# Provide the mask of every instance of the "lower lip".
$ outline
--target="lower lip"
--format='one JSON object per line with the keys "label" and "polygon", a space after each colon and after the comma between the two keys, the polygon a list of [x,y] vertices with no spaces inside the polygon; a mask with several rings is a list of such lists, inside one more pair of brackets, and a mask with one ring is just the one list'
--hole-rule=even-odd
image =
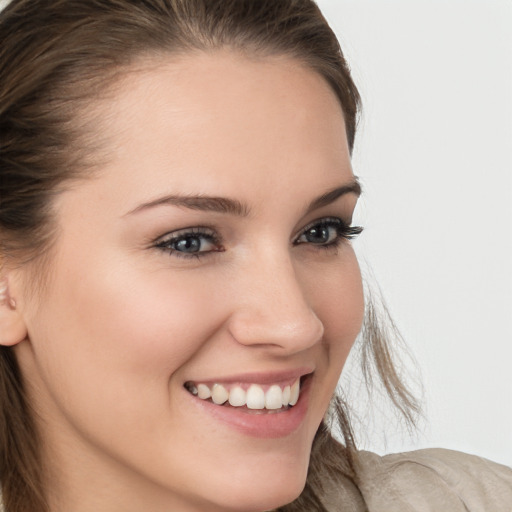
{"label": "lower lip", "polygon": [[212,415],[216,419],[224,423],[243,434],[253,437],[262,438],[281,438],[290,435],[300,427],[306,415],[308,407],[309,392],[311,377],[308,377],[301,385],[301,389],[299,399],[295,406],[279,412],[269,411],[265,409],[259,410],[249,410],[245,408],[241,408],[222,406],[216,405],[209,401],[203,400],[196,397],[185,391],[190,399],[205,412]]}

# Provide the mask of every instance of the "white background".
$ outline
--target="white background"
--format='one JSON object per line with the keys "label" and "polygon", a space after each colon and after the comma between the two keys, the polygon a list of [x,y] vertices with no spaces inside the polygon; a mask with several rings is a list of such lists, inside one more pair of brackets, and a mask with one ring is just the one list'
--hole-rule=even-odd
{"label": "white background", "polygon": [[[366,190],[358,215],[367,230],[356,244],[367,275],[369,271],[363,261],[368,260],[396,321],[421,368],[425,392],[425,421],[413,439],[398,433],[385,412],[367,424],[362,412],[362,446],[381,452],[432,446],[442,446],[475,453],[512,465],[512,205],[512,58],[512,0],[319,0],[319,4],[338,35],[363,96],[364,112],[354,157],[354,168]],[[347,372],[346,381],[354,374]]]}
{"label": "white background", "polygon": [[[366,193],[357,218],[367,229],[356,245],[366,274],[366,259],[385,296],[393,316],[421,369],[424,387],[426,420],[415,437],[399,436],[385,414],[380,416],[362,437],[364,447],[381,452],[437,446],[472,452],[512,466],[512,99],[512,0],[471,0],[321,0],[317,2],[338,35],[363,97],[364,112],[353,161],[354,172],[360,176]],[[352,372],[341,382],[350,381]]]}

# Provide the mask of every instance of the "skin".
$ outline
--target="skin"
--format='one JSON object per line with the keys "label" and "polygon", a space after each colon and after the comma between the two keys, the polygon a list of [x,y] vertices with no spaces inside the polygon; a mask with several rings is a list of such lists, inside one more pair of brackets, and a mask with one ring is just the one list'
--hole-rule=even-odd
{"label": "skin", "polygon": [[[332,216],[350,223],[357,199],[353,192],[307,214],[308,204],[327,191],[353,181],[342,111],[334,93],[322,78],[298,62],[287,58],[251,59],[226,51],[164,60],[128,76],[105,106],[97,133],[108,141],[109,161],[95,177],[76,184],[58,197],[54,205],[59,231],[53,250],[48,283],[38,297],[31,296],[23,268],[10,276],[11,294],[16,295],[16,311],[26,333],[15,347],[44,438],[44,458],[52,511],[258,511],[267,510],[294,500],[304,486],[312,442],[362,322],[363,302],[360,272],[351,244],[343,238],[337,248],[296,242],[310,222]],[[249,437],[199,410],[183,383],[248,372],[281,371],[300,367],[314,368],[308,412],[295,432],[279,439]],[[222,240],[215,249],[199,258],[184,258],[155,247],[155,241],[174,231],[208,225]],[[164,205],[132,212],[143,204],[168,194],[203,195],[236,199],[250,211],[244,216]]]}

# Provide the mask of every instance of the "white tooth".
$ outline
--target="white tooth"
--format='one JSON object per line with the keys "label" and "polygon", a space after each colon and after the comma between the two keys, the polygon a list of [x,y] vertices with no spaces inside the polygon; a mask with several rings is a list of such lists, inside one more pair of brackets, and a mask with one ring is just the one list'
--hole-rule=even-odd
{"label": "white tooth", "polygon": [[300,381],[298,378],[293,385],[291,387],[289,404],[293,406],[297,403],[299,397],[300,389]]}
{"label": "white tooth", "polygon": [[208,386],[204,384],[198,384],[197,387],[197,396],[202,399],[205,400],[211,397],[211,392]]}
{"label": "white tooth", "polygon": [[266,409],[280,409],[282,406],[282,392],[281,388],[277,385],[272,385],[267,391],[265,395],[265,405]]}
{"label": "white tooth", "polygon": [[282,396],[282,404],[283,406],[287,406],[289,404],[290,396],[290,386],[288,385],[283,389]]}
{"label": "white tooth", "polygon": [[247,404],[248,409],[263,409],[265,406],[265,394],[262,388],[259,385],[253,384],[248,389],[246,398]]}
{"label": "white tooth", "polygon": [[236,386],[230,390],[229,395],[229,402],[231,406],[240,407],[240,406],[244,406],[246,403],[246,393],[241,387],[237,386]]}
{"label": "white tooth", "polygon": [[215,404],[220,405],[224,403],[228,400],[229,394],[225,387],[223,385],[219,384],[214,384],[212,388],[212,400]]}

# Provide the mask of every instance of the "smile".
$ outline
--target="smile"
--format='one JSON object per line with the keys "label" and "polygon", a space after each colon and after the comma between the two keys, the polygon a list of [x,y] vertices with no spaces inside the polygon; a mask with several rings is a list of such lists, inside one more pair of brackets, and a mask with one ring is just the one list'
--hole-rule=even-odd
{"label": "smile", "polygon": [[301,368],[287,371],[246,374],[235,376],[214,378],[206,380],[188,380],[183,385],[183,392],[191,399],[186,402],[195,405],[194,409],[202,414],[206,413],[220,422],[246,435],[257,438],[280,438],[290,435],[301,427],[306,417],[309,407],[309,397],[315,372],[313,368]]}
{"label": "smile", "polygon": [[300,395],[300,378],[296,378],[293,382],[265,385],[253,383],[227,384],[216,383],[210,384],[190,382],[185,383],[185,388],[193,395],[202,400],[209,401],[216,405],[228,405],[234,407],[245,407],[252,410],[260,410],[264,409],[276,411],[281,410],[286,410],[297,403]]}

